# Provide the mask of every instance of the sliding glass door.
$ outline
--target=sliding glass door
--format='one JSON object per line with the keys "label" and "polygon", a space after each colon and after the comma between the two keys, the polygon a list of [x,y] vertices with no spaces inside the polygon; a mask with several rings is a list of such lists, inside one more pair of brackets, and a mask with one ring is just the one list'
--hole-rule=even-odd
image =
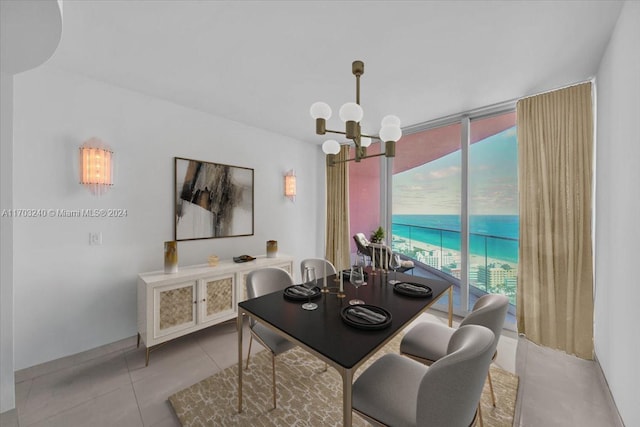
{"label": "sliding glass door", "polygon": [[[432,128],[405,136],[397,143],[396,156],[392,162],[391,195],[391,229],[393,250],[400,253],[413,260],[418,267],[414,270],[414,274],[425,276],[432,274],[434,270],[445,272],[460,279],[461,239],[460,229],[461,219],[461,123],[454,124]],[[460,311],[461,298],[460,287],[454,288],[454,308]]]}
{"label": "sliding glass door", "polygon": [[[368,236],[381,225],[387,232],[386,243],[416,264],[413,274],[425,276],[434,275],[445,277],[454,283],[454,311],[465,316],[479,297],[487,293],[501,293],[509,296],[511,303],[508,323],[515,323],[515,304],[518,264],[518,235],[517,148],[515,114],[513,104],[441,120],[405,130],[405,135],[397,142],[395,159],[380,157],[349,164],[350,219],[351,235],[361,232]],[[368,154],[378,154],[381,148],[378,142],[368,148]],[[449,301],[443,300],[439,306],[445,308]],[[352,241],[351,253],[355,255],[356,247]]]}
{"label": "sliding glass door", "polygon": [[515,114],[512,110],[503,113],[477,117],[462,117],[406,135],[397,143],[396,156],[388,165],[392,165],[388,192],[391,196],[391,229],[393,249],[414,260],[417,266],[414,274],[427,275],[444,275],[454,282],[454,310],[463,316],[471,309],[477,298],[487,293],[502,293],[509,296],[512,302],[511,313],[515,313],[515,297],[518,262],[517,150]]}
{"label": "sliding glass door", "polygon": [[468,205],[470,234],[469,239],[469,281],[472,297],[469,301],[471,305],[478,296],[488,293],[500,293],[509,296],[512,307],[510,311],[514,314],[518,265],[518,247],[519,225],[518,207],[517,170],[518,163],[515,112],[509,112],[498,115],[470,121],[469,176],[469,201]]}

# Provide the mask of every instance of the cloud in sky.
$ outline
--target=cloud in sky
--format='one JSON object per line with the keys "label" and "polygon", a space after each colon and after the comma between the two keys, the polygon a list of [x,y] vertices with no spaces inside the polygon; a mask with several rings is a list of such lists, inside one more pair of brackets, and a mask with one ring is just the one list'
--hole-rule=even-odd
{"label": "cloud in sky", "polygon": [[[471,145],[469,155],[469,183],[470,209],[472,214],[518,214],[517,173],[517,149],[516,130],[516,126]],[[461,207],[461,152],[457,151],[429,163],[394,175],[393,180],[393,214],[459,214]]]}
{"label": "cloud in sky", "polygon": [[447,167],[442,169],[431,171],[429,174],[429,176],[435,179],[439,179],[457,175],[459,175],[461,171],[461,167],[457,166],[449,166]]}

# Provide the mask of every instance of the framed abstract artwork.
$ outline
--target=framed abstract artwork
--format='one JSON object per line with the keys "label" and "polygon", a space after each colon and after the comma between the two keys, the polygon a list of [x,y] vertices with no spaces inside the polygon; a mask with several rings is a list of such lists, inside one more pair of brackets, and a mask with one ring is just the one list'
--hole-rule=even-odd
{"label": "framed abstract artwork", "polygon": [[175,241],[243,236],[254,235],[254,169],[175,157],[175,200]]}

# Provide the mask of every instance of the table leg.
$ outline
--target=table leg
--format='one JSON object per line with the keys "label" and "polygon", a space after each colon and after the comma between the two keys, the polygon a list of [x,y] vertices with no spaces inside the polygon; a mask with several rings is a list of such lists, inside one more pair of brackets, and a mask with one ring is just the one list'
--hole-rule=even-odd
{"label": "table leg", "polygon": [[452,328],[453,314],[453,286],[449,286],[448,297],[448,311],[449,309],[448,316],[448,326]]}
{"label": "table leg", "polygon": [[343,381],[343,427],[352,427],[352,394],[353,372],[351,369],[344,369],[341,373]]}
{"label": "table leg", "polygon": [[243,329],[243,313],[238,312],[237,321],[238,348],[238,413],[242,413],[242,361]]}

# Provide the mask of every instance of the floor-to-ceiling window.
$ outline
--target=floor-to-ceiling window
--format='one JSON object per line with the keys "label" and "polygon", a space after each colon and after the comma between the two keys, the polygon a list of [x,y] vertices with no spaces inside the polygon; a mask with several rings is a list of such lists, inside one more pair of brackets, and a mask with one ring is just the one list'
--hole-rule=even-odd
{"label": "floor-to-ceiling window", "polygon": [[[508,295],[512,303],[510,311],[514,315],[518,259],[517,149],[515,113],[512,105],[505,108],[472,112],[409,129],[397,144],[395,158],[378,157],[357,163],[349,161],[350,223],[351,235],[361,232],[368,236],[380,225],[387,230],[386,243],[406,257],[414,260],[417,266],[413,273],[427,275],[435,271],[448,275],[456,284],[454,291],[454,308],[459,315],[470,311],[477,298],[486,293],[502,293]],[[367,155],[380,153],[380,143],[370,146]],[[352,242],[351,253],[357,250]]]}
{"label": "floor-to-ceiling window", "polygon": [[[396,145],[396,155],[392,163],[392,237],[391,241],[393,250],[401,253],[415,261],[418,266],[425,266],[444,271],[460,279],[461,239],[460,229],[461,219],[461,127],[460,122],[425,130],[404,136]],[[454,306],[460,307],[460,286],[454,291]],[[427,270],[419,267],[413,274],[419,274]]]}
{"label": "floor-to-ceiling window", "polygon": [[390,181],[392,246],[394,250],[412,258],[423,271],[438,270],[456,279],[454,294],[454,308],[462,315],[469,310],[478,297],[486,293],[504,293],[510,297],[514,306],[518,260],[517,149],[515,126],[515,113],[511,111],[475,117],[461,116],[444,124],[436,124],[404,136],[397,144]]}
{"label": "floor-to-ceiling window", "polygon": [[519,233],[517,175],[517,143],[514,111],[503,114],[470,121],[469,174],[469,201],[468,205],[469,219],[469,277],[470,291],[476,295],[487,293],[501,293],[509,296],[512,305],[515,305],[516,284],[518,267],[518,237]]}

